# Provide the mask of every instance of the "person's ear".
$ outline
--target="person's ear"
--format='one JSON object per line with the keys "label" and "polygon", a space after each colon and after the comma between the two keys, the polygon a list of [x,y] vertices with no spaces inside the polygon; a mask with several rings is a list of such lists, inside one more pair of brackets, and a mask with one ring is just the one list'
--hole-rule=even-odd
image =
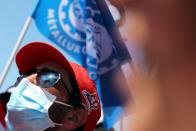
{"label": "person's ear", "polygon": [[79,127],[85,123],[87,119],[88,114],[86,110],[77,108],[78,109],[75,109],[69,112],[67,116],[65,117],[63,123],[64,123],[64,127],[67,129],[71,130]]}

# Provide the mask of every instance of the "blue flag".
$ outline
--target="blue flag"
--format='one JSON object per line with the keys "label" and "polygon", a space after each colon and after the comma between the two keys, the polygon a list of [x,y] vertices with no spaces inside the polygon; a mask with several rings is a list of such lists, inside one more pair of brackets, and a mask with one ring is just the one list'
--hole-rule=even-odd
{"label": "blue flag", "polygon": [[[131,59],[127,50],[121,39],[112,17],[104,0],[49,0],[40,0],[40,1],[33,15],[37,26],[41,33],[53,42],[60,47],[71,57],[79,64],[86,68],[88,71],[90,78],[95,81],[100,98],[102,102],[104,115],[104,124],[107,129],[111,128],[115,122],[119,119],[120,115],[122,112],[123,106],[126,101],[127,91],[124,91],[125,87],[127,86],[122,72],[119,66],[126,61]],[[120,85],[116,78],[120,76],[121,80],[122,80]]]}

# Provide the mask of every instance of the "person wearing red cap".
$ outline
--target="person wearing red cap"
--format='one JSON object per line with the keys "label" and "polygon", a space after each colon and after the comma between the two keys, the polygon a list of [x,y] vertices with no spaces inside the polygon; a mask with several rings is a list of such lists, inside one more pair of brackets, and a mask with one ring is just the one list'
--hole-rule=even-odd
{"label": "person wearing red cap", "polygon": [[13,91],[7,106],[6,122],[8,126],[17,131],[39,131],[44,130],[51,131],[49,130],[56,131],[76,130],[85,131],[93,131],[96,126],[96,124],[100,117],[101,112],[99,100],[95,85],[94,84],[89,77],[87,72],[84,68],[77,64],[70,62],[54,47],[46,43],[40,42],[33,42],[26,45],[19,50],[16,56],[16,62],[20,75],[16,83],[16,87]]}

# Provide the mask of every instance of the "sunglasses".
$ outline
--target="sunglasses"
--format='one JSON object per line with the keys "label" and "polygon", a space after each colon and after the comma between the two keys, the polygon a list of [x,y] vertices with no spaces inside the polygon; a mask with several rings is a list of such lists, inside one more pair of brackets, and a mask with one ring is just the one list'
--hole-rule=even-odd
{"label": "sunglasses", "polygon": [[[37,80],[37,85],[42,88],[58,87],[57,86],[57,84],[60,82],[66,90],[69,96],[70,100],[69,104],[75,107],[79,107],[81,108],[85,107],[79,102],[81,101],[79,88],[77,84],[77,82],[73,76],[68,72],[65,72],[67,73],[63,75],[66,77],[66,82],[63,81],[61,77],[61,74],[55,71],[48,68],[43,68],[39,69],[35,69],[31,71],[30,72],[30,73],[23,75],[19,77],[21,79],[32,74],[37,73],[36,82]],[[71,92],[68,87],[69,87],[73,90]]]}
{"label": "sunglasses", "polygon": [[37,73],[36,82],[37,80],[37,85],[43,88],[55,87],[55,85],[59,82],[61,82],[65,88],[68,93],[68,94],[72,94],[71,93],[64,82],[61,78],[60,72],[59,74],[58,72],[48,69],[49,68],[44,68],[42,69],[35,69],[35,71],[33,72]]}

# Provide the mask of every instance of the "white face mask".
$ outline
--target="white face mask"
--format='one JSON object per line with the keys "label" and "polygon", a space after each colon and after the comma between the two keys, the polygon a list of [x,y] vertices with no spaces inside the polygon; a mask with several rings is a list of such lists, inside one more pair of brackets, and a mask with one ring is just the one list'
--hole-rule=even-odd
{"label": "white face mask", "polygon": [[8,125],[12,125],[14,130],[19,131],[42,131],[50,127],[55,127],[55,125],[63,126],[62,125],[64,124],[59,124],[55,123],[49,118],[48,111],[51,106],[54,102],[65,105],[66,106],[72,107],[71,105],[65,104],[61,102],[55,101],[56,97],[57,96],[55,96],[40,88],[40,87],[33,84],[25,78],[23,78],[23,79],[12,93],[9,101],[7,105],[7,109],[6,120]]}

